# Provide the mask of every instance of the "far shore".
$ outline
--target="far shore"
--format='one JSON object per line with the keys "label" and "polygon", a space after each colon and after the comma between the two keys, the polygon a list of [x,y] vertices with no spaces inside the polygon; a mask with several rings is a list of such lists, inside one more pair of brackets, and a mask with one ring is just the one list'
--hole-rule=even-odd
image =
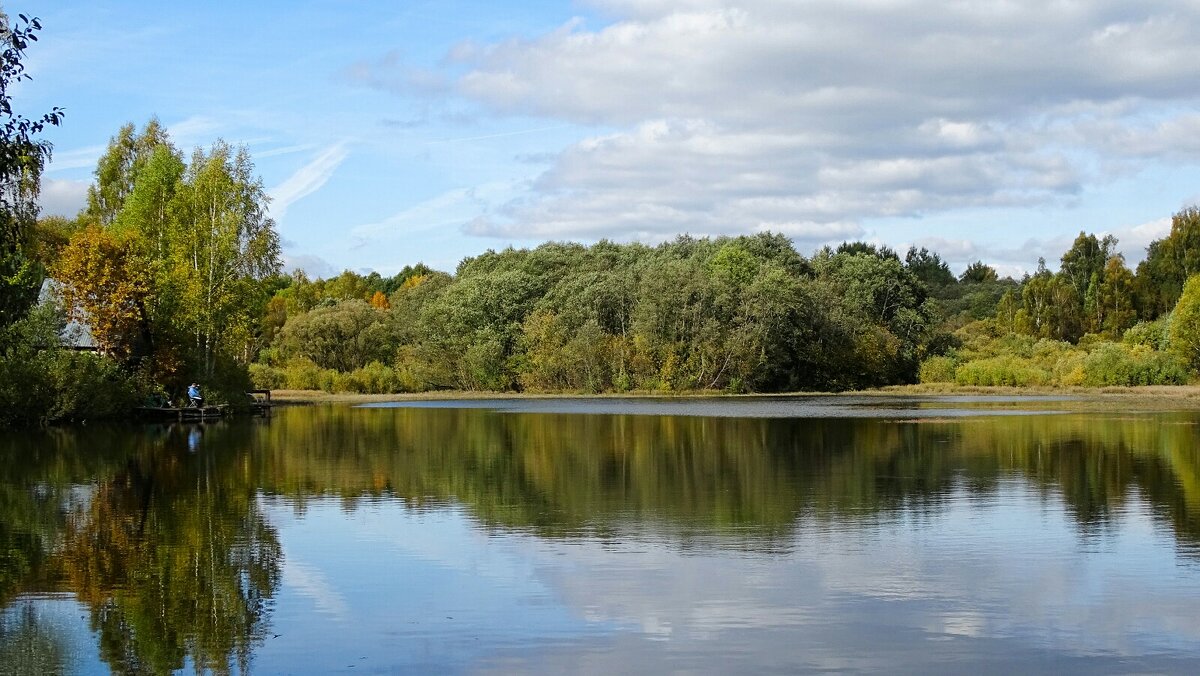
{"label": "far shore", "polygon": [[1110,405],[1121,404],[1136,405],[1140,408],[1168,405],[1174,408],[1200,408],[1200,385],[1124,387],[987,387],[946,384],[925,384],[894,386],[876,389],[844,392],[811,392],[732,394],[719,391],[695,391],[681,392],[639,391],[619,393],[581,393],[577,392],[529,393],[479,391],[438,391],[385,394],[334,393],[316,390],[272,390],[272,399],[276,404],[293,405],[335,403],[370,403],[375,402],[516,399],[579,398],[663,398],[727,397],[734,398],[834,396],[838,397],[871,396],[893,397],[948,396],[1068,397],[1082,401]]}

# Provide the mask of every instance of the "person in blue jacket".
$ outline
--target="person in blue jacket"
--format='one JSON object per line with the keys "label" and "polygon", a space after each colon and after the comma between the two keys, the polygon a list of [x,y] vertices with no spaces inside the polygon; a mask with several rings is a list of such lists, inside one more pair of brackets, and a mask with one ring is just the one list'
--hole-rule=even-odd
{"label": "person in blue jacket", "polygon": [[203,398],[198,384],[194,382],[188,387],[187,393],[189,401],[189,406],[198,408],[203,406]]}

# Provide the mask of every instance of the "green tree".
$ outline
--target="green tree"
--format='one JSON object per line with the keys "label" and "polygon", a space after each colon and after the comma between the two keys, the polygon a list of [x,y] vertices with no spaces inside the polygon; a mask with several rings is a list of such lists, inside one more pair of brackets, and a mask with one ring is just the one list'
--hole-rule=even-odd
{"label": "green tree", "polygon": [[998,275],[995,269],[985,264],[980,260],[970,264],[959,277],[959,281],[964,284],[980,284],[988,282],[993,282],[998,280]]}
{"label": "green tree", "polygon": [[1169,350],[1176,355],[1193,371],[1200,370],[1200,275],[1194,275],[1187,280],[1177,303],[1172,313],[1169,331]]}
{"label": "green tree", "polygon": [[1116,238],[1110,235],[1098,240],[1095,235],[1081,232],[1061,258],[1060,273],[1073,288],[1077,297],[1082,300],[1086,297],[1088,288],[1096,277],[1101,276],[1109,258],[1115,254]]}
{"label": "green tree", "polygon": [[305,357],[321,367],[347,372],[362,367],[372,361],[389,362],[396,348],[388,313],[375,309],[363,300],[340,301],[334,306],[321,307],[289,319],[280,332],[278,342],[284,357]]}
{"label": "green tree", "polygon": [[931,290],[935,292],[944,288],[955,285],[958,281],[946,263],[939,255],[923,247],[919,250],[914,246],[909,248],[905,258],[905,267]]}
{"label": "green tree", "polygon": [[139,134],[132,123],[124,124],[116,135],[111,138],[105,153],[99,160],[94,174],[97,181],[89,188],[85,215],[89,220],[102,226],[112,225],[124,209],[126,201],[134,192],[141,173],[160,146],[169,146],[170,142],[166,132],[156,118],[152,118]]}
{"label": "green tree", "polygon": [[30,231],[37,219],[41,171],[51,155],[51,144],[35,137],[49,125],[58,126],[63,118],[63,111],[57,107],[38,118],[27,118],[14,111],[10,87],[20,81],[30,79],[23,62],[29,43],[37,40],[36,33],[41,27],[40,20],[19,15],[16,25],[5,15],[0,13],[0,112],[0,327],[6,326],[22,317],[36,299],[43,275],[41,266],[28,255]]}
{"label": "green tree", "polygon": [[1173,215],[1171,230],[1167,237],[1151,243],[1147,250],[1147,258],[1137,267],[1136,278],[1137,300],[1142,318],[1149,320],[1169,311],[1179,299],[1185,280],[1200,272],[1200,207],[1190,206]]}
{"label": "green tree", "polygon": [[1118,254],[1109,257],[1104,269],[1103,277],[1098,289],[1099,305],[1098,327],[1105,336],[1112,340],[1117,340],[1124,332],[1136,322],[1137,317],[1134,305],[1134,276],[1125,265],[1123,255]]}
{"label": "green tree", "polygon": [[194,340],[194,348],[204,375],[212,376],[218,355],[224,353],[247,361],[258,314],[267,301],[261,282],[280,270],[280,247],[273,220],[266,215],[267,196],[245,149],[236,150],[220,140],[207,152],[196,149],[180,183],[173,205],[174,219],[168,250],[167,275],[169,288],[180,300],[180,314]]}

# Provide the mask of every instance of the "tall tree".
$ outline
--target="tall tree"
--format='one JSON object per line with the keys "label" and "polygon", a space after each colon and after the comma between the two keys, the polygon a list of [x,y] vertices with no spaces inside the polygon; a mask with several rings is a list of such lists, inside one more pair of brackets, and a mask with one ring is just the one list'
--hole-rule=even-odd
{"label": "tall tree", "polygon": [[1183,288],[1179,299],[1173,310],[1169,333],[1169,349],[1183,360],[1192,371],[1200,370],[1200,274],[1189,277]]}
{"label": "tall tree", "polygon": [[1151,243],[1147,251],[1147,258],[1137,267],[1136,282],[1140,311],[1144,319],[1152,319],[1171,310],[1179,298],[1186,280],[1193,275],[1200,273],[1200,207],[1190,206],[1173,215],[1171,230],[1166,238]]}
{"label": "tall tree", "polygon": [[1098,327],[1100,332],[1110,339],[1115,340],[1120,338],[1124,331],[1136,322],[1136,314],[1133,303],[1134,297],[1134,276],[1125,265],[1123,255],[1117,254],[1109,257],[1104,269],[1103,276],[1098,291]]}
{"label": "tall tree", "polygon": [[168,135],[157,119],[153,118],[145,126],[140,134],[131,122],[123,125],[116,135],[111,138],[105,154],[100,158],[94,173],[96,181],[89,189],[85,213],[90,221],[103,226],[111,225],[118,217],[136,186],[139,176],[159,146],[169,145]]}
{"label": "tall tree", "polygon": [[1094,279],[1101,275],[1110,256],[1116,253],[1115,248],[1117,244],[1116,238],[1110,235],[1099,240],[1095,235],[1080,232],[1070,248],[1062,255],[1060,273],[1073,288],[1078,298],[1083,299],[1087,296],[1087,289]]}
{"label": "tall tree", "polygon": [[180,184],[174,205],[175,220],[169,250],[169,284],[180,299],[183,316],[194,337],[196,352],[206,375],[212,375],[217,354],[224,349],[237,350],[238,344],[248,342],[256,324],[257,310],[266,302],[260,282],[280,270],[280,245],[273,221],[266,214],[267,196],[260,179],[254,176],[252,163],[245,148],[236,150],[219,140],[209,151],[196,150]]}
{"label": "tall tree", "polygon": [[923,247],[919,250],[914,246],[909,248],[905,258],[905,267],[928,287],[931,291],[935,292],[945,287],[954,285],[958,281],[944,260],[937,254]]}
{"label": "tall tree", "polygon": [[38,19],[19,15],[19,22],[14,25],[6,15],[0,13],[0,110],[0,327],[6,326],[22,316],[33,303],[42,280],[41,268],[25,251],[38,212],[37,197],[39,192],[41,172],[51,153],[51,146],[47,141],[35,138],[49,125],[58,126],[61,122],[64,112],[57,107],[38,118],[30,119],[14,111],[10,88],[13,84],[30,78],[22,61],[29,43],[37,40],[36,32],[42,28]]}

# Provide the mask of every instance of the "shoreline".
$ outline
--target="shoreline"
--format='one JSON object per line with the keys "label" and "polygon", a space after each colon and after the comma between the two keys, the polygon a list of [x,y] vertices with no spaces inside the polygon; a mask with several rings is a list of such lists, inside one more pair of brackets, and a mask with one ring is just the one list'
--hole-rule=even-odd
{"label": "shoreline", "polygon": [[272,390],[272,402],[277,405],[292,406],[345,403],[350,404],[401,401],[489,400],[494,399],[526,400],[572,398],[594,399],[661,398],[683,399],[694,398],[769,398],[850,397],[861,396],[907,398],[934,396],[999,396],[1020,398],[1065,397],[1081,402],[1101,403],[1105,402],[1142,405],[1169,404],[1177,408],[1200,408],[1200,385],[1117,387],[1090,388],[1086,387],[1070,387],[960,386],[949,384],[893,385],[874,389],[839,392],[802,392],[731,394],[719,391],[658,392],[654,391],[637,391],[621,393],[589,393],[567,392],[545,393],[470,391],[439,391],[385,394],[331,393],[320,390]]}

